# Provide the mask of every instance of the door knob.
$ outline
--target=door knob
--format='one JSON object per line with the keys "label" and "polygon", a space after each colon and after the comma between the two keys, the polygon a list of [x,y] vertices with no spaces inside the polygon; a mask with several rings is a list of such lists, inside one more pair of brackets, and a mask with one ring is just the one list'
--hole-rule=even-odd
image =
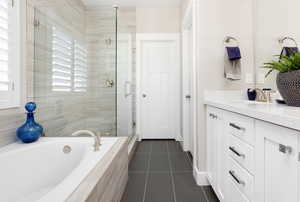
{"label": "door knob", "polygon": [[148,96],[146,94],[142,94],[143,99],[144,98]]}

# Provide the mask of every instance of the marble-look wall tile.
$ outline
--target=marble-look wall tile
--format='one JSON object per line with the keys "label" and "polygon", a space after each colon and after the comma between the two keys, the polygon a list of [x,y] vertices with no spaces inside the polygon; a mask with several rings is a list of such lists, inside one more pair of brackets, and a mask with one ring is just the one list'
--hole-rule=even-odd
{"label": "marble-look wall tile", "polygon": [[[112,135],[116,134],[116,93],[115,85],[112,89],[105,86],[105,80],[115,80],[116,71],[115,66],[115,11],[110,7],[105,7],[85,8],[80,0],[27,0],[26,14],[27,18],[26,41],[26,63],[24,66],[26,74],[26,79],[23,84],[26,88],[26,99],[22,102],[35,101],[38,105],[38,109],[36,115],[36,120],[45,127],[46,136],[66,136],[75,131],[81,129],[87,129],[109,133]],[[52,25],[56,25],[70,33],[74,38],[86,41],[88,52],[88,85],[87,92],[83,93],[60,93],[52,91],[52,32]],[[0,117],[0,147],[16,141],[15,131],[24,122],[25,118],[23,107],[18,109],[1,110]],[[134,93],[132,104],[134,122],[135,120],[135,8],[126,8],[119,11],[119,29],[120,33],[130,33],[132,36],[132,52],[133,82],[132,89]],[[38,19],[40,23],[38,27],[35,27],[35,19]],[[111,39],[111,44],[107,43],[106,39]]]}

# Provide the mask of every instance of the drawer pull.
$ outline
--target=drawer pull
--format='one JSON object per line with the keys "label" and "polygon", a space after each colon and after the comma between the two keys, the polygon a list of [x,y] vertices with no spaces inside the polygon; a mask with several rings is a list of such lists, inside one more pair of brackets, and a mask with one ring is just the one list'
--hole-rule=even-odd
{"label": "drawer pull", "polygon": [[235,154],[240,157],[245,158],[245,155],[240,153],[240,152],[237,151],[234,147],[230,146],[229,149]]}
{"label": "drawer pull", "polygon": [[240,178],[236,176],[234,171],[230,170],[229,173],[236,182],[241,185],[245,186],[245,182],[239,179]]}
{"label": "drawer pull", "polygon": [[240,130],[245,131],[246,129],[237,125],[233,123],[230,123],[229,125],[234,128],[238,130]]}
{"label": "drawer pull", "polygon": [[218,117],[217,116],[211,113],[208,115],[214,119]]}
{"label": "drawer pull", "polygon": [[279,145],[279,151],[286,154],[287,152],[287,154],[291,154],[292,152],[292,147],[280,144]]}

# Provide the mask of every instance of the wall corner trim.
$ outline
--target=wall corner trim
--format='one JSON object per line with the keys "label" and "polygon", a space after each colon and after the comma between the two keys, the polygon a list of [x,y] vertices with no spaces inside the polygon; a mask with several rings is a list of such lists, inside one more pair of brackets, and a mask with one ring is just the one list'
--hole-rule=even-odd
{"label": "wall corner trim", "polygon": [[205,172],[200,172],[198,168],[195,165],[193,168],[193,175],[196,182],[198,186],[205,186],[210,185],[210,184],[207,178],[207,173]]}

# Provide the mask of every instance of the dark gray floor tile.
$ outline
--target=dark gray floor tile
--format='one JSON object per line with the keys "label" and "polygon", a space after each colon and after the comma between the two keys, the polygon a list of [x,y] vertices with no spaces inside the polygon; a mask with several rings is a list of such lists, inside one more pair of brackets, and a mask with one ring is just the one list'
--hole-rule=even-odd
{"label": "dark gray floor tile", "polygon": [[133,173],[129,174],[129,180],[127,184],[126,189],[123,195],[121,202],[142,202],[143,200],[145,185],[146,177],[146,173]]}
{"label": "dark gray floor tile", "polygon": [[180,144],[180,142],[173,141],[169,141],[168,144],[168,149],[170,153],[177,152],[183,152],[182,148]]}
{"label": "dark gray floor tile", "polygon": [[171,177],[170,173],[150,173],[149,176],[146,191],[145,202],[174,202],[174,195],[173,190]]}
{"label": "dark gray floor tile", "polygon": [[153,141],[140,141],[142,142],[138,142],[136,150],[136,153],[150,153],[151,151],[151,146]]}
{"label": "dark gray floor tile", "polygon": [[192,175],[192,173],[173,173],[175,186],[176,200],[178,202],[206,202],[206,199],[204,194],[200,186],[197,186]]}
{"label": "dark gray floor tile", "polygon": [[211,186],[204,186],[202,187],[209,201],[210,202],[219,202],[219,201]]}
{"label": "dark gray floor tile", "polygon": [[170,153],[170,157],[172,170],[174,172],[181,172],[192,171],[192,166],[190,160],[188,158],[187,154],[182,152],[183,153]]}
{"label": "dark gray floor tile", "polygon": [[167,153],[167,142],[169,141],[165,141],[161,140],[163,141],[157,141],[153,142],[152,147],[152,153]]}
{"label": "dark gray floor tile", "polygon": [[151,154],[150,165],[150,172],[170,172],[170,164],[168,156],[168,154],[160,153],[153,153]]}
{"label": "dark gray floor tile", "polygon": [[139,153],[135,153],[130,163],[129,164],[129,172],[145,172],[147,171],[149,162],[150,154]]}

